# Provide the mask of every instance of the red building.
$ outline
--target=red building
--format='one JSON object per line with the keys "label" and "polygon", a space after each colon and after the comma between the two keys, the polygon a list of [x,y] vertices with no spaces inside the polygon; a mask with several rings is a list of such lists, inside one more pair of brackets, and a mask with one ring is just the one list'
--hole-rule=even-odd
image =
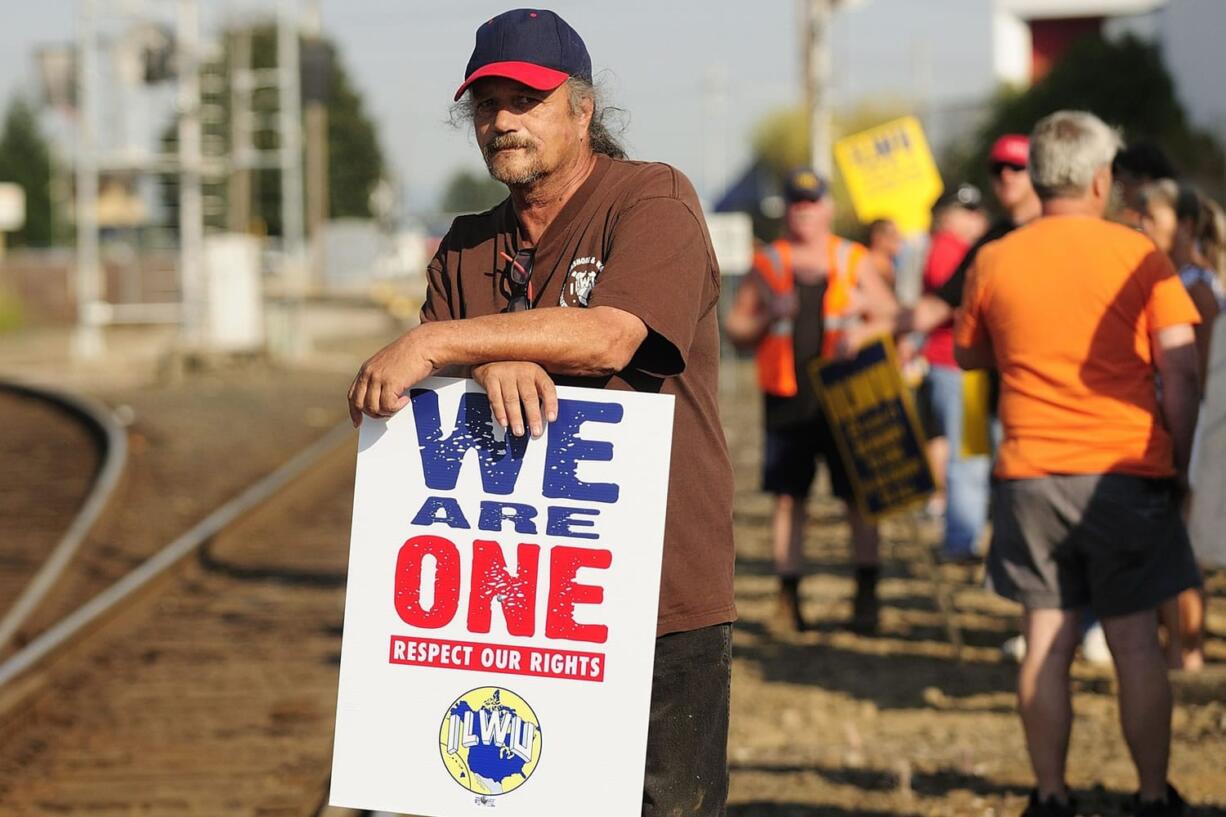
{"label": "red building", "polygon": [[1166,4],[1166,0],[999,0],[999,10],[1023,21],[1029,31],[1030,48],[1029,63],[1029,78],[1031,82],[1039,80],[1074,42],[1087,35],[1100,33],[1107,20],[1152,13]]}

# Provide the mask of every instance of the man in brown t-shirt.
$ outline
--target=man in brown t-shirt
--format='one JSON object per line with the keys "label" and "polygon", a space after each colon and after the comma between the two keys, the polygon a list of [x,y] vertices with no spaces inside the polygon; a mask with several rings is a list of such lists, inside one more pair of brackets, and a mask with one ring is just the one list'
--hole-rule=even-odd
{"label": "man in brown t-shirt", "polygon": [[457,218],[428,268],[428,289],[420,324],[365,362],[348,393],[352,418],[389,416],[407,404],[406,390],[427,375],[455,366],[468,371],[489,393],[495,418],[514,434],[539,436],[556,412],[555,384],[672,394],[676,399],[649,733],[643,814],[723,815],[727,789],[726,748],[733,592],[732,475],[717,405],[719,271],[696,194],[686,177],[668,165],[625,161],[620,147],[600,122],[587,51],[577,33],[550,11],[517,10],[497,16],[479,28],[464,82],[457,94],[457,112],[470,120],[490,173],[510,188],[510,197],[488,212]]}

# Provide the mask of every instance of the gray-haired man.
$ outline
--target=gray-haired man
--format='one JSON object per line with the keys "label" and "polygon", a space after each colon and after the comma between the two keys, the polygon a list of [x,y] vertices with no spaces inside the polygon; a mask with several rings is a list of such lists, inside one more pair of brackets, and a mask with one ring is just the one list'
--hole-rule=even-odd
{"label": "gray-haired man", "polygon": [[987,571],[994,589],[1023,605],[1027,652],[1019,672],[1019,705],[1037,785],[1025,814],[1029,817],[1072,817],[1075,813],[1064,779],[1072,714],[1068,671],[1079,639],[1078,611],[1088,605],[1101,620],[1117,671],[1121,722],[1140,782],[1133,813],[1146,817],[1183,814],[1183,802],[1167,781],[1172,703],[1164,656],[1157,639],[1157,605],[1200,581],[1177,504],[1184,483],[1198,403],[1197,361],[1192,325],[1200,319],[1168,260],[1143,235],[1102,219],[1112,186],[1111,162],[1119,146],[1118,136],[1094,115],[1082,112],[1057,112],[1039,122],[1031,136],[1029,173],[1042,203],[1043,216],[982,249],[968,278],[963,313],[955,332],[955,355],[962,368],[998,367],[1002,382],[1000,414],[1005,434],[995,469],[994,530]]}

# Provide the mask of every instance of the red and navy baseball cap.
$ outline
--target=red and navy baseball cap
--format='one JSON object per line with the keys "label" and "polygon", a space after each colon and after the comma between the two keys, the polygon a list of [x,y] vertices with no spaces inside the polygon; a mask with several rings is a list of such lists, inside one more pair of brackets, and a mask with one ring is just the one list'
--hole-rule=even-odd
{"label": "red and navy baseball cap", "polygon": [[537,90],[551,91],[573,76],[592,82],[592,68],[590,56],[583,41],[575,30],[554,12],[542,9],[518,9],[505,12],[489,20],[477,29],[475,46],[466,69],[466,77],[453,98],[458,101],[473,82],[484,77],[500,77],[512,79]]}

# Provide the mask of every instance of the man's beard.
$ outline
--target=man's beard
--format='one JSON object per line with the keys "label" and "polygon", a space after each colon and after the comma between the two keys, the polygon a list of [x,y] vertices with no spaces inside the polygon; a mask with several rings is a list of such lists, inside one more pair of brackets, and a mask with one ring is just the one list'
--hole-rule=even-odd
{"label": "man's beard", "polygon": [[[483,155],[489,172],[492,177],[510,187],[532,184],[547,174],[547,170],[541,162],[535,146],[530,140],[516,137],[509,134],[493,138],[483,149]],[[507,167],[504,162],[501,166],[496,166],[495,161],[500,151],[519,147],[525,151],[526,163],[518,163],[515,168]]]}

